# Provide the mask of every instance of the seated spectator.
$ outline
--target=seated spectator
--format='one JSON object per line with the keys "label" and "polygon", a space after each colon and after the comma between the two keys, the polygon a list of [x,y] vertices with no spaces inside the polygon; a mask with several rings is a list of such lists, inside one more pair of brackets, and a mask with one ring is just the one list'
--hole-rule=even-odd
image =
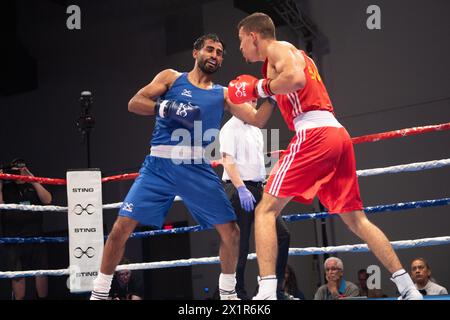
{"label": "seated spectator", "polygon": [[364,296],[370,298],[375,298],[388,297],[382,293],[381,288],[368,289],[367,282],[369,275],[366,269],[360,269],[358,272],[358,287],[360,294],[360,296]]}
{"label": "seated spectator", "polygon": [[305,300],[305,297],[303,293],[298,288],[296,277],[295,273],[293,269],[290,265],[286,265],[284,279],[282,287],[283,289],[284,295],[286,300]]}
{"label": "seated spectator", "polygon": [[[141,279],[138,278],[135,273],[130,270],[126,269],[124,270],[116,271],[112,282],[111,289],[109,295],[113,300],[143,300],[143,287]],[[127,258],[123,258],[119,264],[129,264],[130,262]]]}
{"label": "seated spectator", "polygon": [[327,284],[323,285],[319,287],[314,297],[314,300],[335,300],[342,299],[348,297],[355,297],[359,296],[359,291],[357,286],[351,282],[347,281],[343,278],[344,272],[344,268],[342,260],[335,257],[331,257],[326,259],[324,263],[325,273]]}
{"label": "seated spectator", "polygon": [[368,297],[368,293],[367,280],[369,276],[366,270],[367,269],[360,269],[357,274],[358,278],[358,287],[360,295],[360,296],[364,296]]}
{"label": "seated spectator", "polygon": [[424,295],[444,295],[448,294],[447,289],[443,287],[432,281],[431,274],[431,269],[429,265],[425,259],[421,258],[415,258],[411,264],[411,277],[417,289]]}

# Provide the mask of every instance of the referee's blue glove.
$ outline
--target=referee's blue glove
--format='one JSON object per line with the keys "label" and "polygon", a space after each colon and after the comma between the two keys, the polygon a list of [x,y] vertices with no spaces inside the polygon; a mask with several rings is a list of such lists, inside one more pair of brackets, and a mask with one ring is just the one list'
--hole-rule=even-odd
{"label": "referee's blue glove", "polygon": [[252,193],[247,189],[245,185],[237,188],[238,193],[239,195],[241,206],[244,210],[249,212],[254,210],[254,203],[256,203],[256,201]]}

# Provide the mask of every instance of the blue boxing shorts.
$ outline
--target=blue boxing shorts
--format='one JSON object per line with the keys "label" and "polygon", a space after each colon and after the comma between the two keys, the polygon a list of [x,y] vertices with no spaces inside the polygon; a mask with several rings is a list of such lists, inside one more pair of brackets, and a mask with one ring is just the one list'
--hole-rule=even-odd
{"label": "blue boxing shorts", "polygon": [[156,157],[148,155],[145,160],[134,183],[128,193],[119,211],[120,216],[129,217],[144,225],[150,225],[161,228],[176,195],[180,197],[196,221],[203,227],[212,227],[218,224],[222,224],[237,220],[234,211],[225,193],[220,180],[210,165],[205,163],[199,164],[175,164],[171,159]]}

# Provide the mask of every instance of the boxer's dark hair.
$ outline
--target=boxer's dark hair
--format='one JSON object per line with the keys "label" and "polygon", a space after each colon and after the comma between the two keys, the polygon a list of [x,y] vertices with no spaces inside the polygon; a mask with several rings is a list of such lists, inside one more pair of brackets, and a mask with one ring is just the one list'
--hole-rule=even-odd
{"label": "boxer's dark hair", "polygon": [[212,40],[212,41],[221,43],[223,50],[224,54],[225,52],[225,44],[216,34],[210,33],[209,34],[203,35],[197,39],[196,40],[193,45],[193,48],[196,50],[201,50],[203,47],[206,40]]}

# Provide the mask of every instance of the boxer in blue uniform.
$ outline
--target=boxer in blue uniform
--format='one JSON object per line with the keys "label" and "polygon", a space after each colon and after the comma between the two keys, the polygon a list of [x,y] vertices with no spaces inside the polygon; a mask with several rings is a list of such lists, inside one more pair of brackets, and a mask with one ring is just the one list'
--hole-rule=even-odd
{"label": "boxer in blue uniform", "polygon": [[206,130],[219,130],[224,110],[229,110],[232,114],[246,122],[260,127],[265,125],[271,114],[273,107],[269,101],[264,102],[257,111],[249,104],[233,104],[228,98],[227,88],[212,83],[212,76],[220,67],[223,61],[224,49],[223,43],[216,35],[208,34],[196,40],[193,51],[194,67],[189,73],[181,73],[171,69],[162,70],[149,84],[138,91],[128,104],[129,111],[141,115],[156,115],[156,121],[151,142],[151,152],[146,158],[135,181],[120,208],[119,215],[105,244],[100,271],[94,282],[91,300],[107,299],[115,269],[123,255],[127,239],[139,223],[160,228],[176,196],[180,196],[193,217],[200,225],[208,227],[214,226],[221,238],[220,249],[221,273],[219,279],[220,299],[236,299],[235,286],[235,273],[238,255],[239,241],[239,232],[234,211],[225,193],[220,180],[208,162],[204,160],[204,148],[214,140],[203,139]]}

